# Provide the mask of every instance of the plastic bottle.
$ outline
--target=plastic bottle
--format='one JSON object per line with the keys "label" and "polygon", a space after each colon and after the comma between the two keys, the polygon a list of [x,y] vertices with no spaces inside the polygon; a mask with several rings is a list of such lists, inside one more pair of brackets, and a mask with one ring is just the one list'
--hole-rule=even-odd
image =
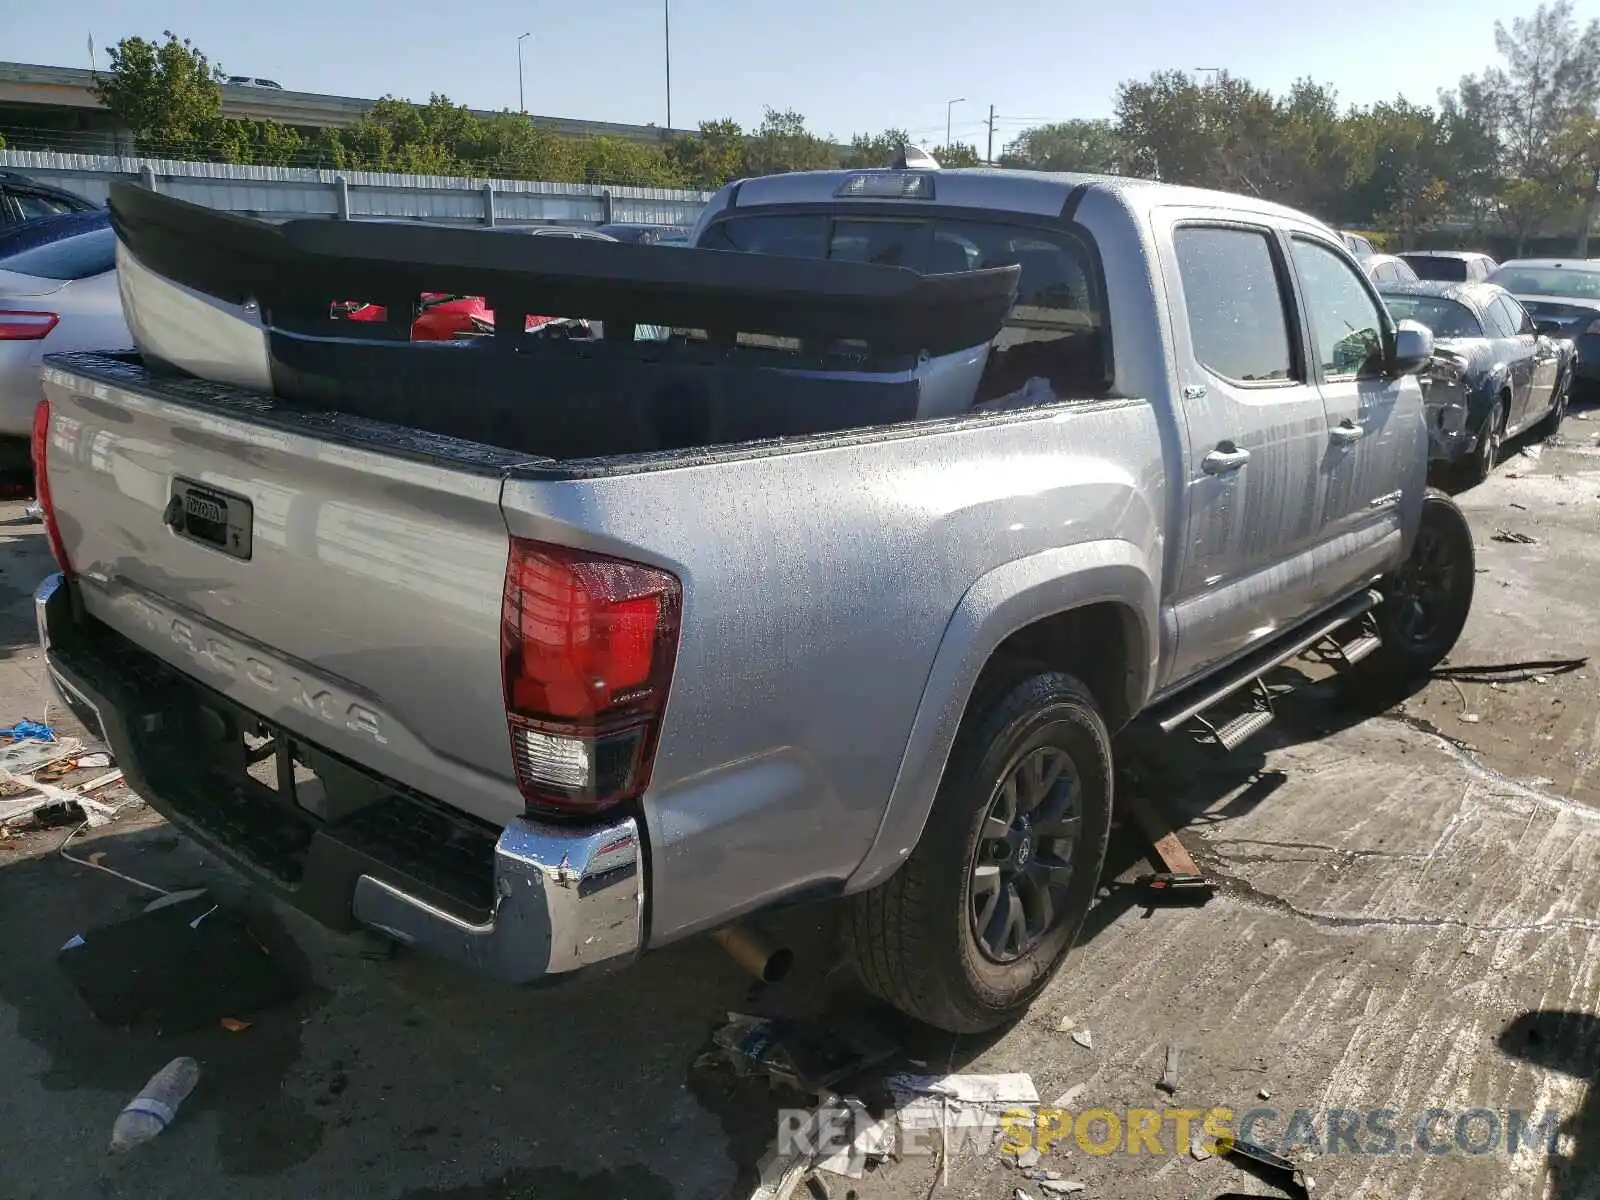
{"label": "plastic bottle", "polygon": [[179,1107],[192,1091],[199,1079],[199,1066],[192,1057],[179,1057],[174,1059],[154,1075],[136,1097],[127,1104],[115,1121],[110,1146],[111,1153],[123,1153],[159,1135],[173,1119]]}

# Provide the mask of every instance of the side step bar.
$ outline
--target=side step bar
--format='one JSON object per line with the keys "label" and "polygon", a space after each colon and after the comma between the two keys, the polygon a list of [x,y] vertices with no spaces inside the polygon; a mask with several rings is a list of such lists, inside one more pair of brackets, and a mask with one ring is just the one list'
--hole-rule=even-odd
{"label": "side step bar", "polygon": [[1343,643],[1335,636],[1343,627],[1371,613],[1381,601],[1380,593],[1369,589],[1349,598],[1327,613],[1323,619],[1285,641],[1272,643],[1223,672],[1221,678],[1198,694],[1180,695],[1170,702],[1176,706],[1157,718],[1162,733],[1172,733],[1251,685],[1259,688],[1246,712],[1219,726],[1203,722],[1213,739],[1228,749],[1272,722],[1271,701],[1261,677],[1270,670],[1316,647],[1320,659],[1347,667],[1374,652],[1380,643],[1375,629],[1368,620],[1357,637]]}

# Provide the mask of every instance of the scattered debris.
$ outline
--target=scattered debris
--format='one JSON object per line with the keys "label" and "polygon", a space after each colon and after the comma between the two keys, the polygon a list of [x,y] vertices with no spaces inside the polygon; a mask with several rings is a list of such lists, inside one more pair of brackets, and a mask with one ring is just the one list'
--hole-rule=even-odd
{"label": "scattered debris", "polygon": [[220,1019],[221,1027],[230,1032],[242,1032],[250,1028],[253,1022],[230,1017],[224,1017]]}
{"label": "scattered debris", "polygon": [[1052,1107],[1064,1109],[1069,1108],[1087,1089],[1087,1082],[1074,1085],[1059,1096],[1052,1102]]}
{"label": "scattered debris", "polygon": [[1055,1179],[1039,1181],[1040,1188],[1048,1194],[1057,1195],[1071,1195],[1086,1190],[1087,1185],[1075,1179]]}
{"label": "scattered debris", "polygon": [[111,1153],[121,1154],[158,1136],[174,1119],[179,1107],[192,1091],[199,1079],[199,1066],[192,1057],[176,1057],[153,1076],[136,1097],[127,1104],[115,1120],[110,1145]]}
{"label": "scattered debris", "polygon": [[1026,1174],[1036,1167],[1040,1159],[1040,1152],[1036,1149],[1030,1147],[1016,1154],[1006,1153],[1003,1157],[1004,1164],[1009,1167],[1019,1168]]}
{"label": "scattered debris", "polygon": [[1178,1064],[1179,1054],[1178,1047],[1173,1044],[1169,1044],[1166,1049],[1164,1068],[1156,1087],[1170,1095],[1176,1094],[1178,1087]]}
{"label": "scattered debris", "polygon": [[1579,421],[1586,421],[1590,419],[1588,413],[1584,412],[1567,413],[1568,419]]}
{"label": "scattered debris", "polygon": [[1092,1032],[1087,1029],[1083,1029],[1072,1032],[1071,1036],[1072,1040],[1080,1046],[1086,1049],[1092,1049]]}
{"label": "scattered debris", "polygon": [[1480,715],[1475,713],[1461,713],[1458,718],[1461,722],[1469,724],[1475,724],[1480,723],[1481,719]]}
{"label": "scattered debris", "polygon": [[729,1012],[727,1021],[712,1037],[738,1072],[759,1071],[773,1080],[819,1096],[845,1080],[896,1055],[901,1045],[876,1026],[860,1018],[801,1022]]}
{"label": "scattered debris", "polygon": [[1290,1160],[1252,1143],[1236,1140],[1227,1149],[1224,1156],[1230,1158],[1241,1158],[1249,1161],[1265,1171],[1258,1170],[1251,1172],[1261,1175],[1301,1200],[1309,1200],[1313,1184],[1312,1179]]}
{"label": "scattered debris", "polygon": [[1271,1092],[1266,1089],[1262,1089],[1258,1091],[1258,1097],[1263,1100],[1267,1100],[1271,1098]]}
{"label": "scattered debris", "polygon": [[1204,905],[1215,895],[1217,887],[1213,881],[1200,874],[1181,874],[1168,872],[1141,875],[1134,884],[1144,890],[1144,901],[1148,907],[1171,906]]}
{"label": "scattered debris", "polygon": [[1550,681],[1549,676],[1543,675],[1533,675],[1530,681],[1538,685],[1547,685]]}
{"label": "scattered debris", "polygon": [[291,999],[300,989],[295,981],[262,944],[241,916],[223,908],[203,890],[176,897],[164,896],[133,918],[94,928],[69,940],[58,954],[58,964],[95,1016],[112,1027],[154,1026],[161,1035],[179,1034]]}
{"label": "scattered debris", "polygon": [[22,720],[7,728],[0,728],[0,738],[13,742],[32,740],[53,742],[57,739],[54,731],[47,723]]}
{"label": "scattered debris", "polygon": [[1036,1182],[1045,1183],[1055,1181],[1060,1181],[1064,1178],[1060,1172],[1049,1169],[1035,1167],[1031,1169],[1024,1169],[1022,1173],[1027,1178]]}
{"label": "scattered debris", "polygon": [[842,1102],[852,1112],[852,1128],[859,1130],[849,1146],[841,1148],[828,1157],[814,1164],[814,1169],[853,1179],[861,1179],[869,1162],[880,1162],[892,1156],[896,1148],[894,1120],[892,1114],[874,1121],[867,1121],[869,1115],[864,1104],[854,1097],[847,1097]]}
{"label": "scattered debris", "polygon": [[1538,539],[1524,533],[1515,531],[1497,530],[1492,536],[1492,541],[1514,544],[1537,544]]}
{"label": "scattered debris", "polygon": [[818,1176],[814,1174],[805,1179],[807,1188],[814,1200],[831,1200],[831,1194],[825,1182]]}
{"label": "scattered debris", "polygon": [[112,758],[108,753],[98,752],[79,756],[76,760],[77,766],[81,769],[103,768],[111,766]]}
{"label": "scattered debris", "polygon": [[1014,1189],[1014,1200],[1035,1200],[1024,1188],[1018,1187]]}
{"label": "scattered debris", "polygon": [[1195,1132],[1191,1137],[1189,1149],[1192,1157],[1197,1161],[1205,1161],[1213,1157],[1213,1152],[1206,1147],[1203,1133]]}
{"label": "scattered debris", "polygon": [[1527,511],[1527,506],[1518,502],[1510,502],[1509,507],[1519,510]]}
{"label": "scattered debris", "polygon": [[1069,1032],[1075,1027],[1075,1020],[1073,1017],[1064,1015],[1058,1021],[1056,1025],[1056,1031],[1064,1033]]}

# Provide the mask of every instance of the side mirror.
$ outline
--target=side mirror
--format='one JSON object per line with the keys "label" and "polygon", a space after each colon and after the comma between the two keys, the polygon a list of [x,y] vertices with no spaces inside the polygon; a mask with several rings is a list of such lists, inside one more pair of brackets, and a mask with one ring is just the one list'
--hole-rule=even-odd
{"label": "side mirror", "polygon": [[1434,336],[1428,328],[1414,321],[1404,319],[1398,323],[1395,338],[1395,349],[1390,365],[1390,374],[1396,377],[1417,373],[1432,359],[1434,348]]}

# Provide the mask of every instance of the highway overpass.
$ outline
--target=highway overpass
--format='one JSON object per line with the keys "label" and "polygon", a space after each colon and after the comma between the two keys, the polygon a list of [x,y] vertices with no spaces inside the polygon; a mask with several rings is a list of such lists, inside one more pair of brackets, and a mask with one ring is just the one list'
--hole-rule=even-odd
{"label": "highway overpass", "polygon": [[[132,149],[91,91],[95,76],[89,69],[0,62],[0,128],[14,149],[51,149],[83,153],[113,153]],[[224,116],[272,121],[303,128],[346,128],[376,102],[370,99],[235,85],[220,86]],[[533,115],[535,122],[560,135],[578,137],[603,135],[640,142],[659,142],[668,132],[659,127]]]}

